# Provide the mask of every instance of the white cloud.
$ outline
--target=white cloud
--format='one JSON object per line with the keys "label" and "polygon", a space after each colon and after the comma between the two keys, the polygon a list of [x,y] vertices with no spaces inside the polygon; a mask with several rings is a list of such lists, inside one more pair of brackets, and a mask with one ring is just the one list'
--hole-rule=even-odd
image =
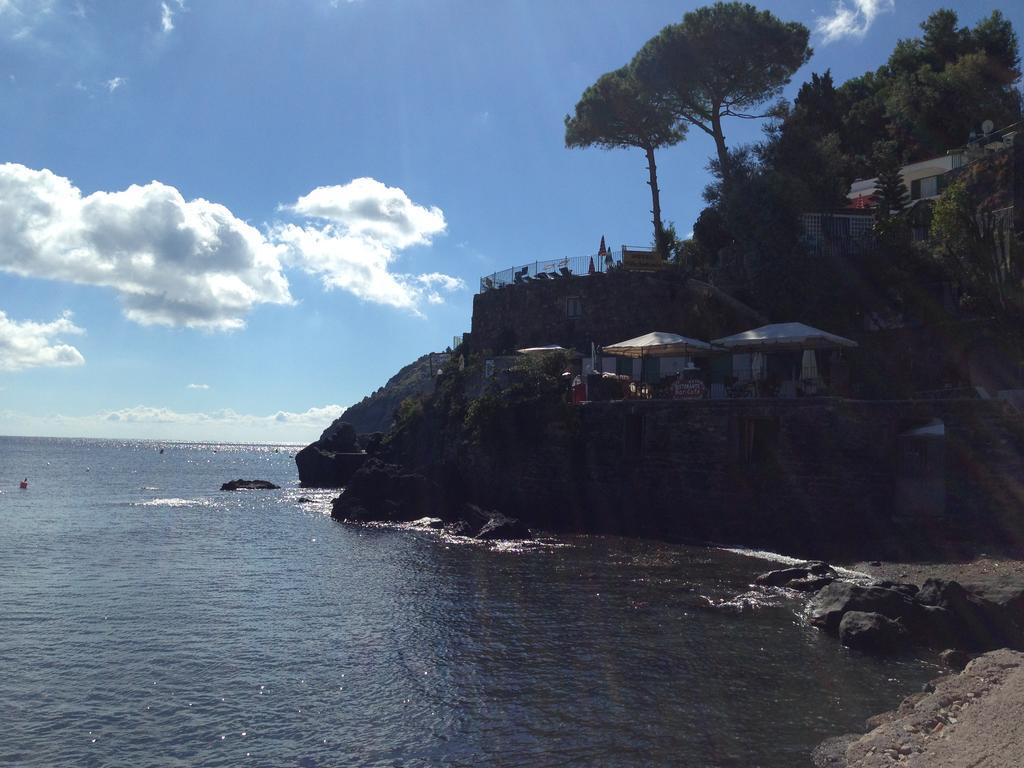
{"label": "white cloud", "polygon": [[168,34],[175,29],[174,18],[177,12],[185,10],[185,4],[184,0],[168,0],[161,3],[161,29],[164,34]]}
{"label": "white cloud", "polygon": [[445,294],[465,287],[461,279],[437,272],[409,273],[393,269],[400,252],[414,245],[427,245],[447,227],[442,210],[413,203],[403,191],[372,179],[357,179],[344,186],[319,187],[284,209],[307,219],[300,223],[274,223],[263,233],[235,216],[226,207],[200,198],[187,202],[176,188],[154,181],[115,192],[98,191],[85,196],[66,177],[10,163],[0,165],[0,272],[112,288],[118,293],[126,317],[143,325],[181,326],[211,330],[229,330],[244,327],[247,315],[260,304],[293,304],[283,263],[320,277],[325,288],[345,290],[364,300],[419,313],[421,305],[441,303]]}
{"label": "white cloud", "polygon": [[453,291],[465,286],[458,278],[438,273],[408,274],[390,270],[400,251],[415,245],[429,245],[434,237],[447,229],[444,214],[439,207],[424,207],[413,202],[402,189],[387,186],[373,178],[358,178],[345,185],[319,187],[282,209],[307,218],[321,220],[321,224],[279,224],[271,232],[272,239],[286,247],[288,262],[312,274],[319,275],[325,287],[345,290],[362,299],[418,312],[420,302],[439,303],[444,300],[438,290]]}
{"label": "white cloud", "polygon": [[170,33],[174,28],[173,18],[174,16],[173,12],[166,2],[161,2],[161,28],[164,33]]}
{"label": "white cloud", "polygon": [[71,313],[66,311],[57,319],[48,323],[25,321],[20,322],[9,318],[4,311],[0,310],[0,371],[17,371],[38,367],[65,367],[82,365],[85,361],[78,349],[60,341],[59,336],[81,334],[85,332],[71,321]]}
{"label": "white cloud", "polygon": [[821,16],[816,19],[815,31],[823,36],[823,44],[828,44],[846,37],[863,37],[871,27],[879,14],[894,11],[895,0],[850,0],[851,4],[847,4],[846,0],[838,0],[832,16]]}
{"label": "white cloud", "polygon": [[209,390],[211,385],[201,383],[189,383],[186,388],[190,390]]}
{"label": "white cloud", "polygon": [[182,412],[163,407],[142,405],[81,416],[55,415],[31,416],[11,411],[0,411],[0,434],[76,436],[229,441],[283,442],[310,442],[316,439],[325,427],[344,412],[344,407],[332,404],[310,408],[303,412],[278,411],[268,415],[242,414],[230,409],[206,412]]}
{"label": "white cloud", "polygon": [[299,198],[294,205],[281,207],[306,217],[329,221],[350,235],[361,236],[377,241],[391,248],[399,249],[418,244],[429,244],[433,236],[446,230],[446,222],[442,210],[435,206],[429,208],[413,203],[401,188],[389,187],[373,178],[361,177],[353,180],[345,185],[322,186]]}
{"label": "white cloud", "polygon": [[127,82],[127,79],[123,77],[117,76],[104,82],[105,86],[111,94]]}
{"label": "white cloud", "polygon": [[116,192],[97,192],[84,196],[70,181],[47,170],[36,171],[17,164],[0,164],[0,270],[22,275],[112,288],[118,292],[126,316],[137,323],[222,330],[244,327],[246,315],[259,304],[288,304],[293,301],[278,258],[278,247],[268,242],[259,231],[234,216],[226,207],[201,199],[186,201],[177,189],[155,181]]}

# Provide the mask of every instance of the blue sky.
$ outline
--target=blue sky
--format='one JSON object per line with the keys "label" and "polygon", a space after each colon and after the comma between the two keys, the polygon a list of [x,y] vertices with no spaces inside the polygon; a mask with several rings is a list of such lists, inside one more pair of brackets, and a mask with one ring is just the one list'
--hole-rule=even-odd
{"label": "blue sky", "polygon": [[[469,329],[472,299],[480,275],[527,261],[593,253],[602,234],[614,246],[650,242],[649,198],[642,152],[564,149],[562,119],[596,76],[624,64],[647,39],[700,3],[605,0],[493,2],[433,0],[265,0],[0,0],[0,434],[284,441],[311,440],[342,409],[383,384],[399,367]],[[790,98],[810,72],[831,69],[838,83],[882,63],[899,38],[917,35],[917,25],[936,7],[954,7],[966,25],[1000,7],[1022,31],[1024,11],[1014,3],[848,0],[844,3],[792,1],[759,4],[813,29],[814,56],[786,91]],[[711,139],[695,133],[658,157],[665,218],[687,233],[700,209]],[[725,124],[730,146],[757,139],[759,126],[735,120]]]}

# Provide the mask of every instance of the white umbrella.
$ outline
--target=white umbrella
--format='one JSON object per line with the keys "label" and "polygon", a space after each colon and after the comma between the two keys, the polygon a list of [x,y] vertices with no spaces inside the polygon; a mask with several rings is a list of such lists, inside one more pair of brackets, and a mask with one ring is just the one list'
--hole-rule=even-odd
{"label": "white umbrella", "polygon": [[718,351],[714,345],[703,341],[665,332],[653,332],[638,337],[603,347],[603,352],[610,355],[636,358],[653,357],[665,357],[705,355]]}
{"label": "white umbrella", "polygon": [[516,350],[520,354],[538,354],[560,352],[567,352],[570,350],[558,345],[545,345],[547,346],[531,347]]}
{"label": "white umbrella", "polygon": [[779,323],[764,326],[727,337],[713,340],[713,344],[728,348],[733,351],[775,349],[833,349],[841,347],[858,347],[855,341],[800,323]]}

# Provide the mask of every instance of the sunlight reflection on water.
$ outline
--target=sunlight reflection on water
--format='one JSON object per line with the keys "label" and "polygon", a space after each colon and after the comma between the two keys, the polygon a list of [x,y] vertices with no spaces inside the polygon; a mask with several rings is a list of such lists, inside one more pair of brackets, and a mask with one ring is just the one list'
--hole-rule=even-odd
{"label": "sunlight reflection on water", "polygon": [[[934,674],[917,661],[878,661],[858,657],[799,621],[796,604],[781,593],[752,590],[750,583],[767,564],[736,553],[596,537],[547,538],[527,543],[482,543],[415,526],[347,526],[328,517],[335,492],[300,489],[286,448],[0,438],[0,456],[11,475],[34,477],[30,492],[4,494],[0,506],[0,658],[5,660],[0,690],[0,763],[19,765],[234,765],[246,760],[265,765],[606,765],[806,766],[808,749],[824,736],[850,731]],[[228,493],[219,484],[237,477],[268,479],[284,487],[279,491]]]}

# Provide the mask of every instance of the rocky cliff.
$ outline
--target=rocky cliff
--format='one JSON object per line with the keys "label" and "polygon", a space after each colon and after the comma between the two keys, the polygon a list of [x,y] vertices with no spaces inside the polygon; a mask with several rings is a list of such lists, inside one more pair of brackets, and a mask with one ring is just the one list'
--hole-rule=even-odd
{"label": "rocky cliff", "polygon": [[409,397],[421,396],[433,390],[434,382],[431,376],[431,357],[429,353],[400,369],[385,385],[346,410],[344,414],[344,420],[353,426],[357,433],[362,434],[388,431],[393,424],[395,413],[403,400]]}
{"label": "rocky cliff", "polygon": [[[1024,473],[1024,420],[997,400],[859,401],[831,398],[769,400],[596,402],[574,407],[566,404],[555,360],[549,372],[526,360],[504,388],[480,383],[477,365],[442,376],[435,394],[409,409],[385,440],[386,460],[432,479],[451,503],[471,503],[521,519],[530,527],[559,531],[595,532],[676,540],[729,542],[810,556],[874,558],[955,553],[982,542],[991,545],[1024,541],[1019,509]],[[940,492],[923,496],[918,452],[906,450],[902,435],[915,426],[937,422],[944,426],[943,451],[935,453],[934,482]]]}

